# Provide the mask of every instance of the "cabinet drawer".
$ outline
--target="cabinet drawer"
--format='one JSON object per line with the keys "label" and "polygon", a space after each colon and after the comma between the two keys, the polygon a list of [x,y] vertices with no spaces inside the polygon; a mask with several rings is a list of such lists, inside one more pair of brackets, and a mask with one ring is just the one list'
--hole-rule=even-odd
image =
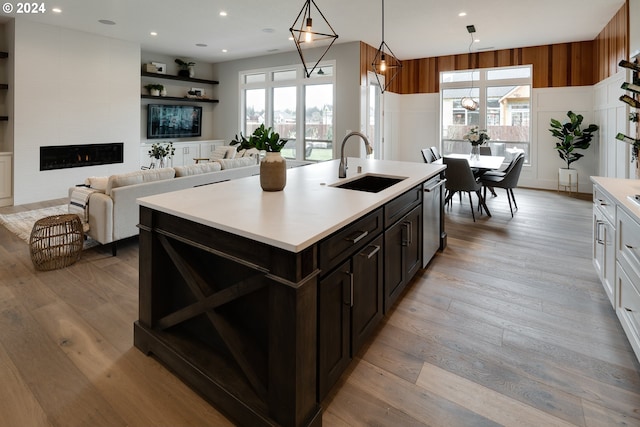
{"label": "cabinet drawer", "polygon": [[640,284],[640,277],[633,272],[627,271],[618,263],[617,266],[617,289],[618,299],[616,309],[616,313],[626,334],[629,341],[632,346],[637,357],[640,359],[640,294],[634,283]]}
{"label": "cabinet drawer", "polygon": [[616,228],[617,236],[617,258],[620,262],[623,268],[627,270],[634,270],[637,275],[640,275],[640,224],[637,222],[624,211],[620,207],[617,211],[618,223]]}
{"label": "cabinet drawer", "polygon": [[422,185],[419,185],[408,191],[400,196],[389,202],[384,206],[385,228],[387,228],[395,223],[407,213],[422,202]]}
{"label": "cabinet drawer", "polygon": [[326,274],[332,268],[363,247],[380,233],[383,231],[383,208],[380,208],[340,230],[319,243],[319,267],[322,271],[322,275]]}
{"label": "cabinet drawer", "polygon": [[593,191],[593,200],[594,206],[598,206],[603,213],[608,219],[612,224],[615,224],[616,218],[616,206],[608,196],[603,192],[601,188],[596,185]]}

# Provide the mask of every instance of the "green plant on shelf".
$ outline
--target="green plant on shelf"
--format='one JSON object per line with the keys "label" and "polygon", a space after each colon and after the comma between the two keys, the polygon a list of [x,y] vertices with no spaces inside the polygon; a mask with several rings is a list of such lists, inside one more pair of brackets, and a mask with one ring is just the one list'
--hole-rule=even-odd
{"label": "green plant on shelf", "polygon": [[175,149],[172,142],[166,144],[158,143],[154,143],[149,151],[148,150],[149,157],[157,159],[162,159],[166,157],[172,158],[175,152]]}

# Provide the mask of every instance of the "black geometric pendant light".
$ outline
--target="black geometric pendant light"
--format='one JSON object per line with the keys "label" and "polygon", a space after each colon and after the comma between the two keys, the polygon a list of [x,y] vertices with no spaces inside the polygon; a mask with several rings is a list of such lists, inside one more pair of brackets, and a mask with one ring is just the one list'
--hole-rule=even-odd
{"label": "black geometric pendant light", "polygon": [[[377,51],[373,61],[372,66],[382,93],[384,93],[390,84],[397,75],[402,67],[402,65],[395,55],[386,43],[384,39],[384,0],[382,0],[382,41]],[[385,79],[386,83],[384,86],[380,83],[379,75],[390,76],[390,78]]]}
{"label": "black geometric pendant light", "polygon": [[[333,29],[317,6],[314,0],[306,0],[301,10],[293,24],[290,30],[298,52],[304,66],[306,77],[310,77],[313,72],[336,40],[338,36]],[[303,52],[303,47],[305,49],[325,44],[328,40],[330,42],[322,54],[312,67],[308,65]]]}

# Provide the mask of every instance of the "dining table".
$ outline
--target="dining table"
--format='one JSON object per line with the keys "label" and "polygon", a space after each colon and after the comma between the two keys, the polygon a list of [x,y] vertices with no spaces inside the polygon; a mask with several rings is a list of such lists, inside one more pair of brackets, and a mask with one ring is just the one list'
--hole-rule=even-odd
{"label": "dining table", "polygon": [[[478,159],[471,159],[469,154],[465,154],[451,153],[452,154],[447,154],[443,157],[458,158],[464,158],[468,160],[470,167],[479,170],[486,171],[491,170],[495,170],[499,169],[502,165],[504,161],[505,157],[501,156],[484,155],[480,155]],[[438,159],[432,163],[438,164],[442,164],[442,159]]]}

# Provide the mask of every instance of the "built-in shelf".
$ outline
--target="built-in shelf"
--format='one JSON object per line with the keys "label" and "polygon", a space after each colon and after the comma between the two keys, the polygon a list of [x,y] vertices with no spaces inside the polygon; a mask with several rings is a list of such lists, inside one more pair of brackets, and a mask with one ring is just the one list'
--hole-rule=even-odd
{"label": "built-in shelf", "polygon": [[219,84],[219,81],[209,80],[205,79],[191,78],[187,77],[170,75],[146,72],[142,72],[141,75],[144,77],[150,77],[163,79],[174,80],[184,81],[188,82],[208,84],[215,85]]}
{"label": "built-in shelf", "polygon": [[184,102],[207,103],[217,103],[220,101],[216,99],[189,98],[185,97],[159,96],[155,96],[142,94],[140,98],[148,99],[161,100],[184,101]]}

